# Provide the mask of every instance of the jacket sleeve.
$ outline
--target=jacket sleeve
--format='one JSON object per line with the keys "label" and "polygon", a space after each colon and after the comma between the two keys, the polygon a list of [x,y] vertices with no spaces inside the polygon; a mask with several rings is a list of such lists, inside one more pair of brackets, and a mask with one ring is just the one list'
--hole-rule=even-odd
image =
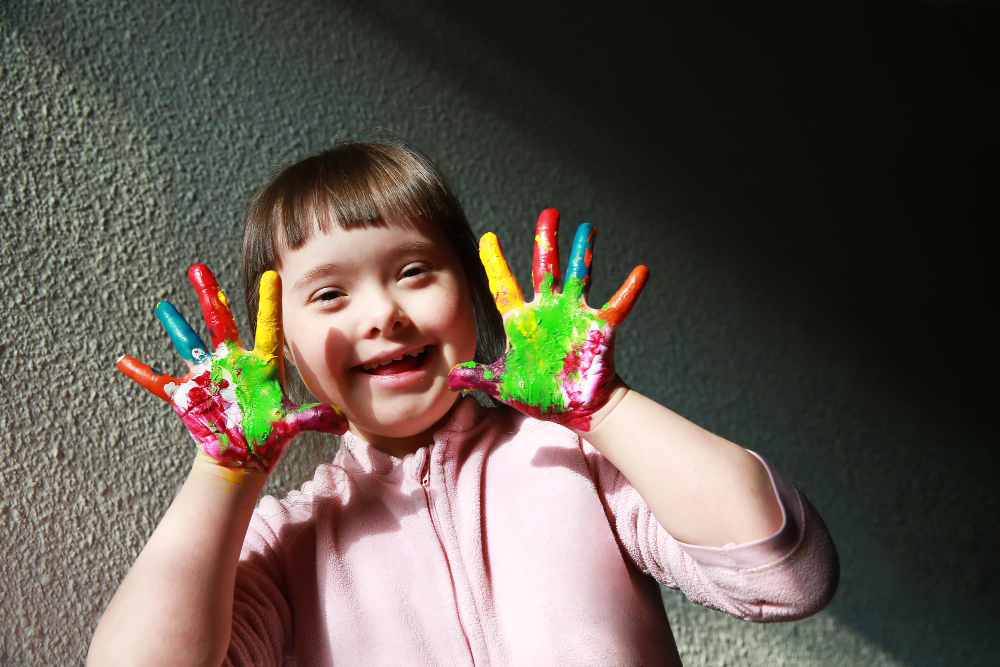
{"label": "jacket sleeve", "polygon": [[750,451],[766,466],[783,514],[783,525],[773,535],[751,542],[714,547],[687,544],[674,539],[658,522],[638,492],[613,465],[585,440],[581,440],[581,447],[610,522],[623,551],[640,571],[652,575],[661,585],[680,590],[692,601],[747,621],[762,622],[790,621],[807,617],[821,611],[832,599],[839,583],[839,559],[831,537],[821,517],[806,497],[783,474],[757,453]]}
{"label": "jacket sleeve", "polygon": [[281,666],[285,641],[292,635],[292,614],[288,601],[284,566],[275,530],[262,517],[271,517],[272,521],[284,515],[284,507],[271,496],[262,499],[251,520],[242,550],[236,576],[231,639],[224,665]]}

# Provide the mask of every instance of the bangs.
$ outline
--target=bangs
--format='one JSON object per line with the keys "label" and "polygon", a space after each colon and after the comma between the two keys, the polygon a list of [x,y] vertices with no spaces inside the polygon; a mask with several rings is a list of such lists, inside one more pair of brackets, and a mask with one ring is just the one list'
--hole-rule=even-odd
{"label": "bangs", "polygon": [[[421,218],[432,222],[448,242],[460,261],[471,295],[477,330],[476,362],[487,363],[494,361],[502,354],[506,340],[501,317],[494,304],[487,277],[479,258],[478,244],[459,201],[440,171],[425,153],[406,143],[341,141],[320,153],[279,169],[274,177],[256,193],[247,208],[242,241],[242,275],[247,313],[257,313],[259,302],[259,280],[264,271],[280,269],[282,253],[302,247],[316,233],[326,233],[337,227],[348,229],[383,224],[388,221]],[[250,323],[255,336],[256,318],[250,317]],[[493,402],[484,395],[479,399],[489,405]]]}
{"label": "bangs", "polygon": [[300,247],[317,232],[327,233],[335,226],[346,229],[369,226],[395,218],[419,217],[443,221],[455,216],[457,204],[436,175],[411,153],[393,145],[362,145],[341,144],[338,151],[317,155],[284,169],[257,198],[261,217],[271,219],[274,258],[280,257],[283,251]]}

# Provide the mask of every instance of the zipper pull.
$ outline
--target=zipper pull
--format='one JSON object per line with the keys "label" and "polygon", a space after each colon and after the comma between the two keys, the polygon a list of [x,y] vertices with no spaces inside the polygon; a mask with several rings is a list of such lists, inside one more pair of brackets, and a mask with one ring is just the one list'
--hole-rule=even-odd
{"label": "zipper pull", "polygon": [[429,487],[429,479],[430,473],[429,473],[431,453],[431,447],[429,447],[425,453],[422,463],[421,484],[425,487]]}

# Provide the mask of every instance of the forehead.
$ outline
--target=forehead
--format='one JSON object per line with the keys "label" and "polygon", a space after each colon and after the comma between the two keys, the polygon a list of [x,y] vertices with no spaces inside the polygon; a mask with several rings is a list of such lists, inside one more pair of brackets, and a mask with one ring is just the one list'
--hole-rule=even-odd
{"label": "forehead", "polygon": [[359,226],[344,228],[334,225],[327,231],[314,230],[310,237],[294,249],[286,248],[279,253],[277,267],[284,279],[300,275],[319,263],[334,263],[348,265],[355,265],[373,261],[401,250],[425,248],[439,252],[449,252],[450,245],[435,222],[419,218],[414,219],[402,218],[374,222]]}

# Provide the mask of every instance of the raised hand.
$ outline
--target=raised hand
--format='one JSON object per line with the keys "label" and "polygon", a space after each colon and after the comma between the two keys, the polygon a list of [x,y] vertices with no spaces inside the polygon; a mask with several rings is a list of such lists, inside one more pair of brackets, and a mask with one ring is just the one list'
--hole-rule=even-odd
{"label": "raised hand", "polygon": [[255,347],[250,351],[243,347],[235,321],[215,277],[204,264],[191,266],[188,275],[198,295],[215,352],[208,354],[202,341],[188,323],[169,302],[159,302],[153,310],[191,370],[179,379],[164,374],[129,356],[123,356],[116,364],[120,370],[151,392],[171,404],[203,452],[225,467],[270,472],[291,439],[302,431],[319,431],[343,434],[348,423],[342,412],[334,406],[315,404],[299,407],[285,397],[281,388],[283,339],[280,314],[280,280],[276,272],[268,271],[261,276]]}
{"label": "raised hand", "polygon": [[595,228],[587,222],[578,227],[565,280],[561,282],[557,238],[559,215],[555,209],[545,209],[538,218],[533,257],[534,300],[525,304],[521,290],[504,257],[497,237],[489,232],[480,240],[480,258],[486,270],[497,307],[503,318],[508,341],[505,354],[493,364],[461,363],[451,370],[448,380],[451,389],[480,389],[523,412],[539,418],[555,421],[582,431],[589,430],[592,415],[608,401],[616,376],[613,359],[613,343],[616,329],[627,316],[648,279],[649,271],[645,265],[637,266],[607,304],[597,311],[587,305]]}

